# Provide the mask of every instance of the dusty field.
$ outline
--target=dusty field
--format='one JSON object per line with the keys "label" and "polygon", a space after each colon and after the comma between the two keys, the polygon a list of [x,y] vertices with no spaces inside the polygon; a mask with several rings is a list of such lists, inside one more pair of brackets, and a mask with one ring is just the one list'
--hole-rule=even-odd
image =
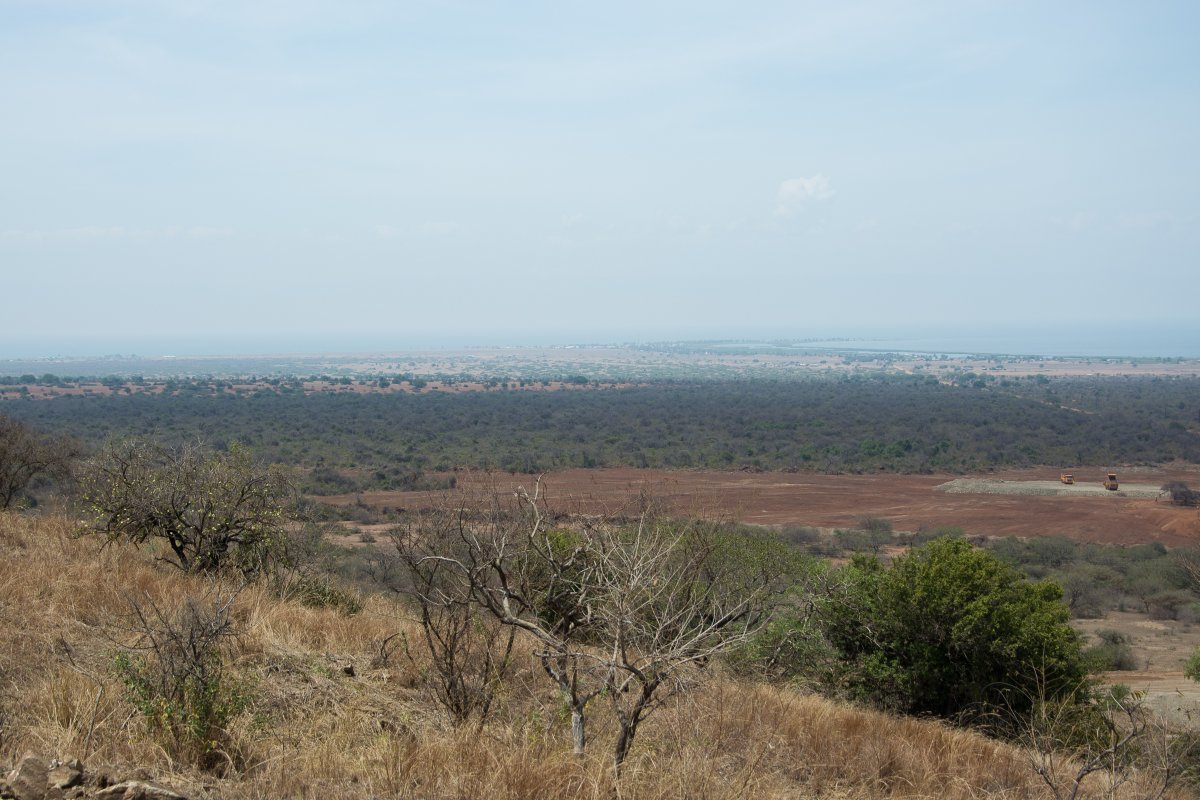
{"label": "dusty field", "polygon": [[1117,630],[1129,637],[1138,665],[1138,670],[1106,673],[1105,680],[1110,683],[1123,683],[1145,694],[1148,704],[1155,710],[1177,723],[1200,723],[1200,684],[1186,677],[1183,672],[1185,663],[1195,648],[1200,645],[1200,625],[1173,620],[1153,620],[1142,614],[1129,612],[1110,612],[1103,620],[1074,620],[1073,627],[1087,634],[1091,643],[1097,642],[1096,631],[1106,629]]}
{"label": "dusty field", "polygon": [[[955,525],[974,535],[1017,536],[1064,535],[1079,541],[1125,544],[1160,541],[1169,546],[1200,546],[1200,513],[1149,498],[1086,493],[1076,496],[1036,496],[997,494],[947,493],[937,488],[959,476],[941,475],[837,475],[611,469],[578,469],[547,474],[543,481],[551,506],[589,513],[621,513],[645,490],[675,512],[719,515],[750,523],[776,525],[806,525],[830,528],[851,526],[864,516],[886,516],[899,531],[920,531]],[[325,503],[348,504],[360,499],[374,506],[421,508],[445,501],[439,493],[411,492],[370,492],[321,498]],[[1200,484],[1200,467],[1182,467],[1168,470],[1136,469],[1118,470],[1130,483],[1157,486],[1170,479]],[[1055,469],[998,472],[988,480],[1023,481],[1057,481]],[[487,476],[499,492],[509,492],[518,485],[532,486],[534,476],[501,474]],[[461,475],[460,483],[485,480],[480,476]],[[1107,467],[1090,470],[1101,476]]]}
{"label": "dusty field", "polygon": [[[1185,663],[1195,648],[1200,645],[1200,625],[1178,620],[1154,620],[1143,614],[1130,611],[1111,611],[1104,619],[1076,620],[1071,624],[1077,629],[1090,635],[1092,643],[1098,642],[1095,632],[1106,629],[1117,630],[1129,637],[1138,662],[1139,676],[1164,681],[1174,676],[1182,680]],[[1194,683],[1196,697],[1200,699],[1200,684]],[[1110,673],[1115,678],[1122,673]]]}

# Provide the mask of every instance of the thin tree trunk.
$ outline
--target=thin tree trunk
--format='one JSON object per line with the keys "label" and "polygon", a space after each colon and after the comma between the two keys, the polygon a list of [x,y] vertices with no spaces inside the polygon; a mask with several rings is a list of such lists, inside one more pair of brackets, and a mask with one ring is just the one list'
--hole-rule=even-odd
{"label": "thin tree trunk", "polygon": [[636,722],[632,723],[628,723],[621,721],[620,728],[614,752],[613,773],[616,778],[620,778],[621,767],[631,747],[636,731]]}
{"label": "thin tree trunk", "polygon": [[583,709],[576,705],[572,705],[571,710],[571,723],[574,754],[577,757],[582,758],[585,751],[586,742],[585,723]]}

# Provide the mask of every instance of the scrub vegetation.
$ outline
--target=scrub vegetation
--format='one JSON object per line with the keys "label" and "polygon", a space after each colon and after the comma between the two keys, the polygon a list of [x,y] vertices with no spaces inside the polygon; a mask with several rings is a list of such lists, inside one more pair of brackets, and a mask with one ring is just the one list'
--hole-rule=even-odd
{"label": "scrub vegetation", "polygon": [[[1155,545],[1110,549],[1056,538],[971,540],[954,528],[908,533],[876,515],[831,534],[793,526],[779,530],[669,513],[651,495],[599,515],[549,507],[537,478],[506,494],[464,466],[515,470],[614,463],[786,470],[923,471],[1090,461],[1199,461],[1192,381],[1156,379],[1089,384],[857,376],[832,380],[740,383],[708,382],[546,393],[314,394],[271,392],[239,397],[202,391],[4,402],[3,431],[57,454],[53,469],[37,462],[0,518],[4,626],[0,631],[0,764],[29,751],[152,772],[196,796],[583,797],[1185,797],[1197,763],[1195,734],[1160,722],[1133,692],[1102,684],[1097,674],[1131,665],[1130,641],[1121,631],[1099,630],[1090,648],[1069,622],[1128,607],[1162,619],[1200,619],[1200,555]],[[322,510],[308,495],[376,487],[447,489],[439,508],[391,509],[387,523],[349,548],[316,521]],[[43,451],[9,446],[19,466]],[[1187,504],[1192,490],[1181,484],[1164,491]]]}
{"label": "scrub vegetation", "polygon": [[[408,600],[376,594],[365,598],[359,611],[314,607],[274,592],[269,582],[174,569],[123,542],[101,548],[62,517],[0,514],[5,623],[0,632],[0,674],[4,682],[0,760],[12,763],[25,751],[80,758],[115,774],[139,770],[194,797],[324,796],[329,797],[652,797],[1066,797],[1077,781],[1084,797],[1154,797],[1186,762],[1186,741],[1150,727],[1081,779],[1079,770],[1107,752],[1106,704],[1063,695],[1052,707],[1071,720],[1050,727],[1057,745],[1034,737],[1048,704],[1016,726],[977,729],[836,703],[788,682],[766,677],[741,654],[741,669],[719,658],[678,673],[679,689],[643,721],[619,771],[612,766],[626,723],[615,701],[640,697],[638,691],[588,702],[588,748],[573,755],[568,709],[544,670],[544,641],[519,631],[487,716],[458,721],[431,688],[436,656],[423,646],[423,624]],[[604,663],[603,634],[599,631],[577,643],[581,668]],[[1189,796],[1182,782],[1166,796]],[[933,549],[915,558],[941,560]]]}
{"label": "scrub vegetation", "polygon": [[306,393],[281,389],[242,397],[211,390],[207,383],[180,382],[170,393],[123,396],[67,396],[45,401],[10,400],[0,404],[0,412],[45,429],[72,435],[96,447],[112,436],[154,435],[174,443],[200,439],[243,443],[263,459],[303,470],[303,488],[309,493],[334,494],[375,489],[438,488],[446,480],[428,473],[467,468],[532,473],[570,467],[614,466],[848,472],[965,472],[1014,466],[1200,462],[1200,380],[1186,378],[1001,380],[967,373],[951,384],[925,377],[868,374],[796,381],[685,382],[571,392],[485,392],[402,394]]}

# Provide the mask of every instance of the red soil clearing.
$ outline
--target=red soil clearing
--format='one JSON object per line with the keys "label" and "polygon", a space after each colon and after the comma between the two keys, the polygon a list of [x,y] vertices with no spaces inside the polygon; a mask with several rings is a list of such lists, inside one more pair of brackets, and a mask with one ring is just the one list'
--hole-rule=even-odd
{"label": "red soil clearing", "polygon": [[[549,507],[594,514],[628,512],[643,490],[675,513],[719,516],[754,524],[852,527],[865,516],[887,517],[898,531],[916,532],[954,525],[973,535],[1034,537],[1061,534],[1077,541],[1129,544],[1159,541],[1168,546],[1200,546],[1200,511],[1149,499],[1101,495],[1086,497],[1022,496],[987,494],[946,494],[935,487],[962,475],[827,475],[800,473],[699,472],[618,468],[568,470],[544,475],[543,486]],[[445,502],[444,494],[423,492],[370,492],[317,498],[339,506],[359,499],[371,505],[418,509]],[[1124,480],[1160,484],[1170,479],[1200,484],[1200,469],[1184,467],[1164,470],[1141,468],[1118,471]],[[536,476],[495,474],[488,476],[460,476],[460,485],[490,481],[498,492],[511,492],[518,484],[532,490]],[[1002,472],[982,477],[1010,480],[1057,480],[1057,470],[1039,469]],[[1100,479],[1107,468],[1075,469],[1077,480]]]}

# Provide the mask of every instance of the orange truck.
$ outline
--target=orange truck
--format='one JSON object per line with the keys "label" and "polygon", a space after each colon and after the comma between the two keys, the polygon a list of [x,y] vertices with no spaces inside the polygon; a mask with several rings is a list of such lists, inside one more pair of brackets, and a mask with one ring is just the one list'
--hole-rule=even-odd
{"label": "orange truck", "polygon": [[1074,475],[1070,472],[1061,472],[1060,475],[1060,481],[1064,484],[1071,485],[1075,483]]}

